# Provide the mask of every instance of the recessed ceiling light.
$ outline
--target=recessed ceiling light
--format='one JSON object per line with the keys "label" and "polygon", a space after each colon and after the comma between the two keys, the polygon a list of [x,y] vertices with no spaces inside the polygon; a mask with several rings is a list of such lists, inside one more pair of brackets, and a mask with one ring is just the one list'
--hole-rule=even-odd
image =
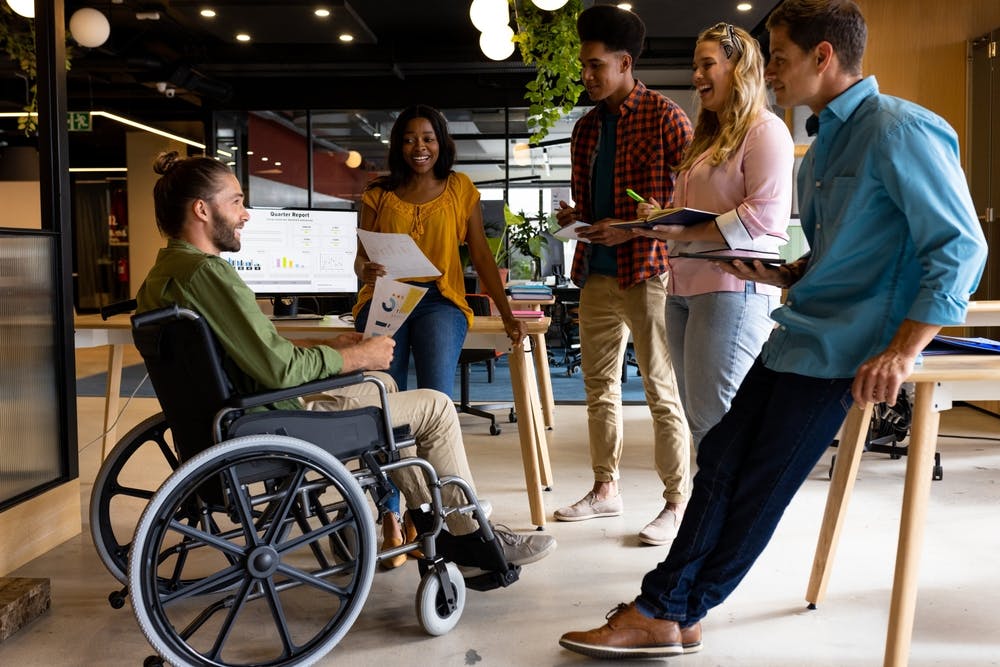
{"label": "recessed ceiling light", "polygon": [[264,162],[266,162],[270,159],[266,156],[263,156],[259,159]]}
{"label": "recessed ceiling light", "polygon": [[389,144],[391,140],[384,138],[380,140],[382,144]]}
{"label": "recessed ceiling light", "polygon": [[279,161],[275,161],[274,164],[276,166],[281,166],[282,164],[283,163]]}
{"label": "recessed ceiling light", "polygon": [[215,10],[207,8],[200,10],[200,16],[207,18],[214,18],[217,14]]}
{"label": "recessed ceiling light", "polygon": [[237,41],[244,42],[248,42],[251,40],[251,36],[249,34],[245,33],[238,33],[236,36]]}
{"label": "recessed ceiling light", "polygon": [[339,37],[340,41],[345,42],[351,42],[354,40],[354,36],[348,33],[344,33],[339,35]]}
{"label": "recessed ceiling light", "polygon": [[314,13],[317,17],[324,18],[329,17],[331,13],[329,9],[319,8],[314,11]]}
{"label": "recessed ceiling light", "polygon": [[250,156],[254,155],[254,152],[248,150],[247,153],[248,156]]}
{"label": "recessed ceiling light", "polygon": [[749,12],[752,8],[752,4],[747,2],[742,2],[737,5],[736,8],[739,11],[744,12]]}

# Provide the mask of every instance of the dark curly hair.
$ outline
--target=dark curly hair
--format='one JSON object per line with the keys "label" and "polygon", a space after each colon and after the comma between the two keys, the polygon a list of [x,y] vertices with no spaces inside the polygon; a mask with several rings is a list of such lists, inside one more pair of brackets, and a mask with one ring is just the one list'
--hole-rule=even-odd
{"label": "dark curly hair", "polygon": [[153,168],[154,172],[161,175],[154,187],[154,207],[157,226],[165,236],[178,239],[184,224],[187,210],[191,202],[197,199],[209,200],[217,193],[224,178],[232,174],[231,170],[219,161],[203,156],[182,158],[177,151],[159,153],[154,162]]}
{"label": "dark curly hair", "polygon": [[582,42],[592,41],[603,43],[608,50],[613,52],[626,51],[631,55],[633,62],[637,60],[642,51],[645,37],[645,26],[639,16],[630,11],[621,9],[614,5],[595,5],[580,13],[577,20],[577,31]]}
{"label": "dark curly hair", "polygon": [[378,187],[391,192],[412,178],[412,171],[404,159],[402,150],[405,131],[408,123],[415,118],[423,118],[430,122],[439,147],[439,153],[433,168],[434,176],[440,180],[446,179],[452,171],[456,156],[456,147],[448,131],[446,118],[438,110],[430,106],[418,104],[404,109],[397,118],[391,130],[388,157],[389,174],[381,176],[370,183],[368,189]]}

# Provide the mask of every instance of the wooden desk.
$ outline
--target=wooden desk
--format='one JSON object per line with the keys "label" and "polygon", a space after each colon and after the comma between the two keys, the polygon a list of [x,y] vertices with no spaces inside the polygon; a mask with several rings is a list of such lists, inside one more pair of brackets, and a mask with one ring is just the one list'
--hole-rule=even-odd
{"label": "wooden desk", "polygon": [[[512,348],[500,317],[477,317],[467,335],[465,345],[475,348],[490,348],[509,351],[511,381],[514,400],[532,523],[541,528],[547,521],[541,490],[550,488],[553,483],[546,430],[543,422],[536,373],[548,381],[548,366],[545,348],[534,347],[534,366],[525,360],[527,352],[522,344]],[[75,345],[80,348],[110,345],[102,454],[102,460],[117,441],[117,430],[113,425],[118,413],[123,346],[132,343],[130,319],[128,315],[114,316],[105,321],[98,315],[84,315],[75,317]],[[353,327],[335,318],[323,320],[280,321],[275,323],[279,332],[290,339],[332,336],[348,331],[353,331]],[[530,336],[543,336],[549,325],[549,318],[542,318],[536,321],[525,321]]]}
{"label": "wooden desk", "polygon": [[[1000,355],[944,355],[926,357],[908,379],[916,384],[911,430],[909,439],[894,580],[892,588],[884,667],[903,667],[907,664],[913,626],[919,562],[923,543],[923,533],[932,477],[931,473],[941,412],[951,408],[953,401],[995,399],[1000,397]],[[847,417],[837,455],[806,597],[812,609],[825,597],[833,559],[857,473],[873,405],[869,403],[862,408],[852,407]],[[976,325],[997,324],[1000,313],[1000,301],[970,308],[970,320],[977,319]]]}

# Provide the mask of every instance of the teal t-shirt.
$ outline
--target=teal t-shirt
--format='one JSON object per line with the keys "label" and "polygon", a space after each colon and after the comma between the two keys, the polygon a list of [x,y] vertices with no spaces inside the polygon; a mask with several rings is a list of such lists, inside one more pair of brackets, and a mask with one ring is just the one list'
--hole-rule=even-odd
{"label": "teal t-shirt", "polygon": [[[601,130],[596,152],[593,175],[593,197],[592,208],[595,221],[614,216],[614,170],[618,114],[602,113]],[[590,259],[590,272],[613,277],[618,276],[617,248],[594,243]]]}

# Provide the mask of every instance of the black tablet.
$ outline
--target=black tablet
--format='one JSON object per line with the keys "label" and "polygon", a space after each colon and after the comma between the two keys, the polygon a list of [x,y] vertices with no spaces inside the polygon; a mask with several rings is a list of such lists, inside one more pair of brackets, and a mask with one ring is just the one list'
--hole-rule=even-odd
{"label": "black tablet", "polygon": [[751,263],[755,260],[759,260],[766,265],[779,265],[787,262],[784,258],[772,256],[730,255],[714,253],[702,253],[680,252],[677,256],[688,258],[730,262],[734,260],[739,260],[747,263]]}

